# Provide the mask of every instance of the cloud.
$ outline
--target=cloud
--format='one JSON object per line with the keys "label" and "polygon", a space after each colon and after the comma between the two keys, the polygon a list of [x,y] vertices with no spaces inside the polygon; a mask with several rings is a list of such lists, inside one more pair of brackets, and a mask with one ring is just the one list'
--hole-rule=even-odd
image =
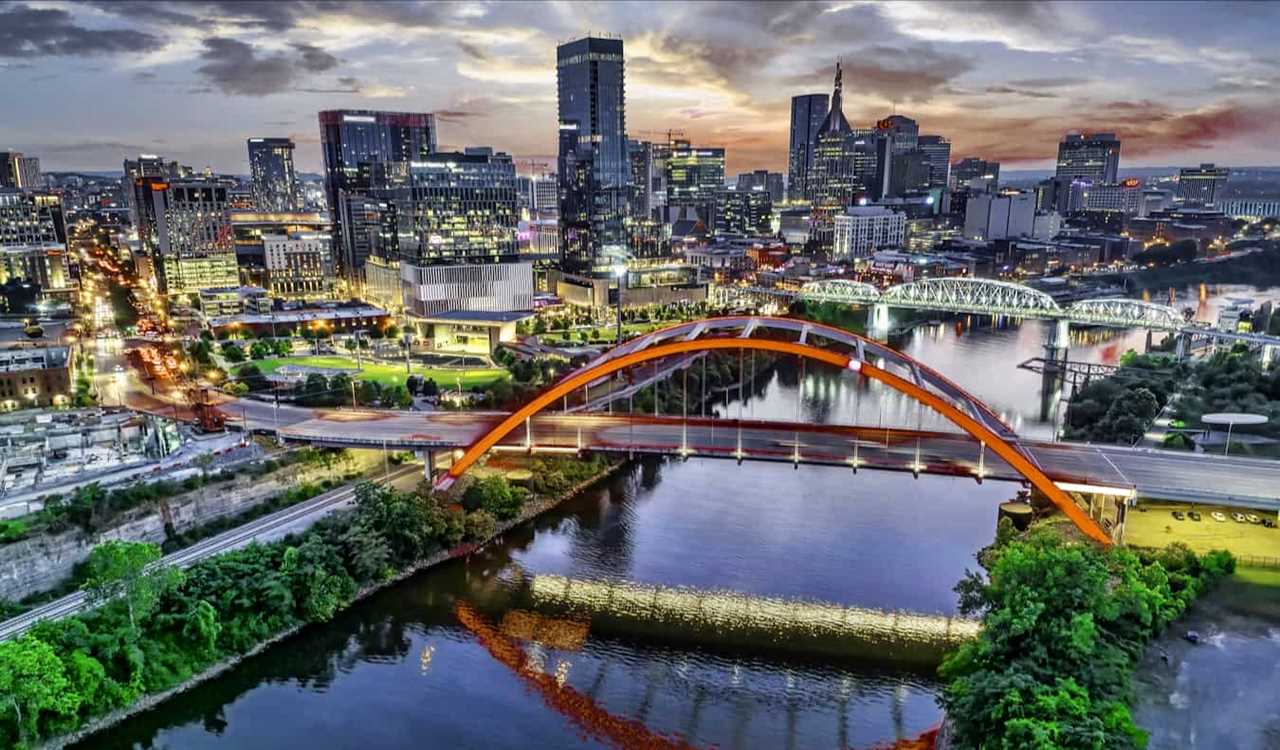
{"label": "cloud", "polygon": [[0,9],[0,57],[73,56],[89,56],[124,52],[137,53],[153,51],[163,46],[163,41],[155,35],[135,29],[92,29],[77,24],[66,10],[55,8],[35,8],[25,5],[11,5]]}
{"label": "cloud", "polygon": [[[967,56],[937,51],[932,45],[909,45],[902,47],[875,45],[854,50],[842,55],[843,83],[846,103],[870,93],[887,100],[924,102],[949,91],[951,82],[975,68],[975,62]],[[824,83],[823,89],[829,89],[834,73],[834,61],[830,65],[799,76],[790,77],[786,82],[793,85],[811,85],[819,81]]]}
{"label": "cloud", "polygon": [[292,43],[291,47],[300,53],[300,57],[297,63],[299,67],[310,72],[323,72],[331,69],[339,65],[339,59],[314,45],[302,43]]}
{"label": "cloud", "polygon": [[898,0],[894,2],[879,3],[874,6],[899,34],[926,40],[950,43],[996,43],[1013,50],[1039,52],[1067,52],[1089,42],[1095,27],[1090,20],[1072,6],[1040,0],[971,0],[967,2]]}
{"label": "cloud", "polygon": [[[196,69],[213,87],[229,95],[262,96],[283,93],[293,89],[298,80],[307,74],[331,70],[339,64],[339,59],[312,44],[294,43],[289,45],[296,55],[281,53],[259,55],[254,46],[246,42],[226,37],[208,37],[202,41],[204,48],[199,58],[205,63]],[[304,89],[298,90],[330,92],[330,89]]]}
{"label": "cloud", "polygon": [[1008,86],[989,86],[983,89],[983,93],[997,95],[1013,95],[1034,98],[1044,98],[1049,99],[1058,98],[1057,94],[1029,89],[1025,89]]}

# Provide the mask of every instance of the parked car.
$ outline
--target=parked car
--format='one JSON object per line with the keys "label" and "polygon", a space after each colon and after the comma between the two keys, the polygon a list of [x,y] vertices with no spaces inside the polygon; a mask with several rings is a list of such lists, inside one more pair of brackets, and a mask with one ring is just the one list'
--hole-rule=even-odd
{"label": "parked car", "polygon": [[1231,516],[1233,520],[1239,523],[1245,523],[1247,522],[1246,518],[1244,514],[1239,512],[1232,512]]}
{"label": "parked car", "polygon": [[1203,519],[1200,513],[1196,511],[1188,511],[1188,516],[1192,521],[1199,522]]}
{"label": "parked car", "polygon": [[1211,517],[1218,522],[1226,522],[1227,518],[1223,513],[1217,511],[1211,512]]}
{"label": "parked car", "polygon": [[1252,524],[1261,524],[1262,520],[1261,517],[1256,514],[1251,513],[1246,515],[1248,522]]}
{"label": "parked car", "polygon": [[1185,515],[1182,511],[1178,511],[1174,510],[1176,511],[1172,511],[1172,515],[1175,520],[1185,520]]}

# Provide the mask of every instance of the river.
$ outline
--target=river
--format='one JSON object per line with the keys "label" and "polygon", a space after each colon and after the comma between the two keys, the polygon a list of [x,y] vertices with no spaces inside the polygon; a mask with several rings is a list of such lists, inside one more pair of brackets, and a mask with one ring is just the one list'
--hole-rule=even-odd
{"label": "river", "polygon": [[[904,474],[707,460],[641,462],[473,556],[420,574],[277,646],[222,676],[85,742],[92,748],[609,747],[601,721],[634,733],[679,737],[697,747],[864,747],[919,733],[939,720],[934,676],[893,666],[750,652],[709,641],[694,645],[600,633],[557,633],[516,653],[528,663],[515,669],[493,635],[459,612],[484,606],[513,577],[551,575],[813,600],[870,608],[954,614],[954,585],[993,533],[997,505],[1017,491],[1013,484]],[[1041,353],[1047,324],[960,319],[918,328],[895,343],[994,406],[1023,434],[1051,440],[1052,424],[1041,419],[1040,376],[1016,365]],[[802,383],[790,364],[770,372],[759,396],[720,410],[762,418],[865,423],[938,424],[895,395],[855,386],[852,376],[809,368]],[[1073,337],[1071,358],[1109,363],[1144,343],[1144,333],[1084,331]],[[1223,295],[1271,296],[1237,288],[1190,298],[1199,316],[1211,320]]]}

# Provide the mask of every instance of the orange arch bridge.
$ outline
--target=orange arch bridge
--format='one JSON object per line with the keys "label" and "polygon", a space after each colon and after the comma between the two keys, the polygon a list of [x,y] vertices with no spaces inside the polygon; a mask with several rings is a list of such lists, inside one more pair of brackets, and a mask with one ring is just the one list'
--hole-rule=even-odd
{"label": "orange arch bridge", "polygon": [[870,339],[824,325],[791,319],[753,316],[734,316],[685,323],[656,331],[623,344],[568,375],[509,416],[471,444],[441,480],[441,487],[449,486],[509,433],[523,426],[528,418],[593,382],[639,364],[678,355],[723,350],[756,350],[787,354],[847,369],[879,382],[926,405],[996,453],[1043,494],[1089,537],[1105,545],[1111,544],[1111,537],[1036,465],[1016,444],[1016,434],[987,406],[944,377],[906,355]]}

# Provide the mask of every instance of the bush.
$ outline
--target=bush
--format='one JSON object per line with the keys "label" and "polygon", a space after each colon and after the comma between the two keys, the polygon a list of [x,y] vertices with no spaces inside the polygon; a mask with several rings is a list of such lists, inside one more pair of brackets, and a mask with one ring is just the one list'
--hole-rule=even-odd
{"label": "bush", "polygon": [[469,541],[476,542],[482,542],[492,537],[496,530],[496,520],[493,515],[483,510],[477,510],[466,514],[464,525],[464,538]]}

